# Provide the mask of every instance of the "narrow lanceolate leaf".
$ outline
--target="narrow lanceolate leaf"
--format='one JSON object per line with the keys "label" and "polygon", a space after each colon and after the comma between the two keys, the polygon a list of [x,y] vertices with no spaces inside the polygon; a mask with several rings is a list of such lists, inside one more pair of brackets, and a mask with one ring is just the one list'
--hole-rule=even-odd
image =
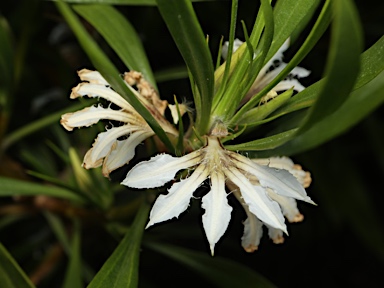
{"label": "narrow lanceolate leaf", "polygon": [[18,264],[1,243],[0,244],[0,279],[1,287],[8,288],[31,288],[35,287]]}
{"label": "narrow lanceolate leaf", "polygon": [[[359,75],[353,89],[355,90],[370,82],[384,70],[384,35],[373,45],[361,55],[360,60],[361,66]],[[321,87],[324,83],[325,79],[323,79],[308,87],[293,97],[288,100],[283,106],[279,108],[272,114],[270,118],[266,119],[266,122],[274,119],[283,115],[302,109],[310,107],[315,101],[317,96],[320,92]]]}
{"label": "narrow lanceolate leaf", "polygon": [[264,150],[273,149],[277,147],[282,145],[292,139],[295,134],[297,131],[297,129],[293,129],[275,135],[244,143],[235,145],[226,145],[225,148],[229,150],[236,151],[260,151]]}
{"label": "narrow lanceolate leaf", "polygon": [[277,1],[274,11],[275,28],[275,32],[273,41],[271,47],[265,60],[267,61],[273,57],[273,56],[287,39],[294,33],[297,33],[304,28],[305,23],[304,19],[313,14],[317,7],[320,2],[319,0],[286,0],[284,1]]}
{"label": "narrow lanceolate leaf", "polygon": [[[355,125],[365,117],[374,111],[378,107],[384,103],[384,71],[376,77],[376,78],[360,88],[354,91],[348,99],[339,109],[321,121],[316,123],[309,129],[296,137],[289,143],[269,152],[275,155],[281,154],[290,155],[304,151],[315,147],[339,135],[348,129]],[[268,155],[260,154],[259,156],[264,157]]]}
{"label": "narrow lanceolate leaf", "polygon": [[80,243],[80,234],[81,232],[80,227],[80,223],[75,220],[70,253],[70,258],[65,277],[63,286],[62,288],[83,288],[82,278],[81,267],[82,269],[81,257],[80,252],[81,254]]}
{"label": "narrow lanceolate leaf", "polygon": [[0,177],[0,197],[9,196],[31,196],[42,195],[54,197],[61,198],[73,201],[80,203],[84,203],[85,200],[81,196],[74,193],[73,191],[66,189],[53,186],[48,186],[36,183],[3,177]]}
{"label": "narrow lanceolate leaf", "polygon": [[327,60],[326,73],[327,77],[321,92],[312,108],[308,117],[305,122],[301,127],[299,133],[303,132],[309,128],[314,124],[332,113],[340,107],[348,98],[359,72],[360,55],[362,50],[362,40],[360,23],[355,6],[351,0],[333,0],[334,19],[332,26],[331,42],[329,55]]}
{"label": "narrow lanceolate leaf", "polygon": [[198,88],[198,93],[194,93],[194,97],[196,109],[196,129],[201,134],[205,134],[208,126],[213,94],[214,75],[212,59],[203,33],[190,1],[184,0],[157,0],[158,7],[163,18],[176,44],[194,79]]}
{"label": "narrow lanceolate leaf", "polygon": [[263,288],[270,288],[277,287],[261,275],[242,264],[217,256],[213,257],[209,256],[205,253],[190,250],[173,246],[151,242],[146,245],[155,251],[168,257],[188,267],[204,277],[216,287],[227,288],[239,287],[246,288],[262,287]]}
{"label": "narrow lanceolate leaf", "polygon": [[132,105],[139,114],[145,119],[152,129],[163,142],[172,153],[175,149],[164,131],[156,120],[152,115],[141,103],[134,93],[128,87],[121,77],[119,72],[113,64],[95,42],[85,29],[75,14],[66,3],[60,1],[55,3],[75,34],[80,44],[96,68],[113,88],[118,93]]}
{"label": "narrow lanceolate leaf", "polygon": [[89,285],[88,288],[102,288],[106,287],[123,288],[130,288],[137,287],[138,280],[139,257],[142,234],[144,230],[144,226],[148,216],[149,206],[147,203],[143,203],[131,227],[118,246],[99,271]]}
{"label": "narrow lanceolate leaf", "polygon": [[[9,99],[14,79],[14,65],[13,61],[14,59],[14,55],[12,47],[12,40],[9,26],[7,21],[4,17],[0,16],[0,78],[0,108],[5,110],[9,110]],[[0,133],[2,133],[4,128],[0,126]]]}
{"label": "narrow lanceolate leaf", "polygon": [[123,62],[130,70],[134,70],[142,73],[147,81],[151,83],[153,87],[156,87],[156,83],[143,46],[134,28],[126,18],[117,10],[111,6],[107,5],[75,5],[74,10],[87,20],[105,39],[114,50]]}
{"label": "narrow lanceolate leaf", "polygon": [[[155,6],[157,5],[156,0],[62,0],[62,1],[70,3],[92,4],[102,4],[121,5],[150,6]],[[198,2],[213,1],[215,0],[190,0],[193,2]]]}

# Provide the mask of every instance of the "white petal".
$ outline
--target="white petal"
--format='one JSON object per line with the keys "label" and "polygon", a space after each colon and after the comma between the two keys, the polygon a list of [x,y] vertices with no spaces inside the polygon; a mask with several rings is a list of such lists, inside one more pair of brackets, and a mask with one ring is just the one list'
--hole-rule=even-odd
{"label": "white petal", "polygon": [[256,176],[262,186],[266,188],[271,188],[275,192],[283,196],[290,197],[305,201],[314,204],[314,203],[307,195],[305,190],[295,177],[287,171],[282,169],[278,169],[260,165],[255,163],[249,159],[237,153],[233,153],[234,157],[234,161],[239,168],[252,174]]}
{"label": "white petal", "polygon": [[[261,76],[265,75],[269,68],[272,67],[275,61],[280,62],[282,62],[283,57],[284,57],[283,54],[289,47],[289,37],[272,57],[263,67],[259,73],[258,77]],[[270,79],[263,87],[271,81]],[[281,64],[285,64],[286,65],[285,63],[281,63],[280,66],[279,66],[280,68]],[[279,72],[276,75],[283,69],[281,68]],[[268,74],[271,73],[270,71]],[[274,76],[272,79],[275,78]],[[272,73],[274,71],[273,69]]]}
{"label": "white petal", "polygon": [[296,200],[292,198],[279,195],[275,193],[270,189],[267,189],[268,194],[270,198],[277,202],[280,206],[282,210],[285,217],[287,217],[288,221],[292,223],[293,222],[301,222],[304,218],[302,214],[298,211]]}
{"label": "white petal", "polygon": [[303,187],[293,175],[287,171],[282,169],[278,169],[260,166],[259,173],[255,174],[255,175],[259,180],[262,186],[270,188],[275,192],[280,195],[293,198],[315,204],[307,195],[305,190]]}
{"label": "white petal", "polygon": [[108,108],[104,108],[99,106],[91,106],[78,111],[73,113],[69,113],[62,115],[60,123],[69,131],[71,131],[76,127],[88,127],[96,123],[102,119],[107,119],[122,122],[138,123],[137,117],[122,111],[119,111]]}
{"label": "white petal", "polygon": [[284,241],[283,232],[282,230],[271,227],[270,228],[267,224],[268,230],[268,234],[270,238],[271,238],[274,244],[282,244]]}
{"label": "white petal", "polygon": [[83,69],[77,72],[81,80],[83,81],[87,81],[94,84],[105,85],[110,85],[101,75],[98,71],[94,71],[86,69]]}
{"label": "white petal", "polygon": [[287,170],[289,172],[299,181],[301,185],[305,188],[309,187],[310,184],[312,179],[309,172],[304,171],[300,165],[294,163],[290,158],[286,157],[273,157],[269,158],[266,158],[252,159],[252,161],[258,164],[275,168]]}
{"label": "white petal", "polygon": [[232,207],[228,205],[227,196],[225,189],[225,181],[223,173],[215,173],[215,172],[211,174],[211,188],[210,192],[205,195],[202,199],[202,207],[205,211],[204,215],[202,216],[203,226],[209,243],[212,257],[214,253],[214,246],[219,240],[225,232],[230,222],[231,216]]}
{"label": "white petal", "polygon": [[273,227],[281,229],[286,232],[286,227],[284,223],[284,216],[283,216],[279,206],[276,202],[271,200],[266,194],[266,192],[264,188],[260,186],[252,185],[248,179],[241,173],[237,169],[234,168],[225,170],[226,175],[235,185],[239,187],[243,198],[245,202],[248,206],[250,211],[257,216],[260,220],[269,225]]}
{"label": "white petal", "polygon": [[160,195],[155,202],[152,209],[150,213],[150,220],[146,228],[147,228],[157,223],[165,221],[179,216],[182,212],[186,210],[188,206],[193,193],[201,184],[208,176],[208,169],[206,169],[205,165],[199,165],[190,177],[180,181],[180,182],[174,184],[169,190],[167,195]]}
{"label": "white petal", "polygon": [[103,163],[103,167],[102,171],[104,176],[108,177],[111,171],[115,170],[120,167],[126,164],[134,157],[135,153],[135,149],[140,143],[154,134],[154,132],[150,130],[139,130],[134,132],[126,139],[121,141],[117,141],[117,142],[114,148],[106,157]]}
{"label": "white petal", "polygon": [[285,91],[290,89],[293,87],[295,91],[301,92],[301,91],[305,89],[305,87],[296,79],[291,79],[287,80],[284,80],[278,83],[273,89],[277,91]]}
{"label": "white petal", "polygon": [[294,68],[289,74],[295,76],[299,77],[297,78],[302,78],[306,77],[310,75],[311,71],[308,70],[304,68],[298,66]]}
{"label": "white petal", "polygon": [[173,157],[167,154],[160,154],[152,158],[148,161],[141,162],[131,169],[121,184],[135,188],[152,188],[161,186],[173,179],[176,173],[180,170],[194,166],[200,162],[202,158],[201,151],[197,150],[182,157]]}
{"label": "white petal", "polygon": [[92,168],[99,167],[102,163],[102,159],[111,151],[112,147],[115,143],[119,137],[130,134],[134,130],[138,128],[136,126],[128,125],[122,125],[124,126],[116,127],[112,128],[105,132],[100,133],[93,144],[93,146],[85,155],[83,163],[83,167],[87,169]]}
{"label": "white petal", "polygon": [[262,223],[255,215],[251,213],[248,214],[248,218],[244,221],[244,233],[241,239],[242,241],[242,246],[246,252],[251,253],[257,250],[260,243],[260,240],[262,236],[263,232],[262,228],[263,224]]}
{"label": "white petal", "polygon": [[170,104],[168,106],[169,110],[170,108],[172,119],[173,119],[173,123],[176,124],[179,122],[179,117],[176,105]]}
{"label": "white petal", "polygon": [[239,189],[229,180],[226,181],[227,186],[231,191],[231,192],[237,199],[243,207],[247,215],[247,219],[243,222],[244,228],[244,232],[242,238],[241,237],[242,242],[242,246],[246,252],[251,253],[257,250],[262,236],[263,232],[262,228],[263,224],[254,214],[249,211],[249,207],[241,196]]}
{"label": "white petal", "polygon": [[[229,42],[227,41],[225,41],[222,47],[222,51],[221,52],[223,59],[226,59],[228,54]],[[236,38],[234,41],[233,48],[232,54],[233,53],[244,43],[244,42]]]}
{"label": "white petal", "polygon": [[111,89],[111,88],[100,85],[87,83],[80,83],[79,85],[73,88],[70,98],[73,99],[79,97],[86,96],[94,98],[95,97],[101,97],[107,100],[128,111],[135,111],[131,105],[120,95]]}

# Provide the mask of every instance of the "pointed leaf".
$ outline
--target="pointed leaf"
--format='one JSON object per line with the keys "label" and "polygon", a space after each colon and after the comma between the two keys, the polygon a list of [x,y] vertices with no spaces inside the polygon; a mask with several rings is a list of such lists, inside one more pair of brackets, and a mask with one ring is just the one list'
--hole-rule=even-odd
{"label": "pointed leaf", "polygon": [[270,49],[266,58],[266,62],[273,57],[273,56],[278,50],[282,45],[292,34],[297,33],[304,28],[305,22],[303,20],[308,18],[308,15],[312,15],[320,2],[319,0],[287,0],[283,1],[278,1],[274,9],[275,31],[274,38]]}
{"label": "pointed leaf", "polygon": [[84,203],[85,200],[81,196],[70,190],[53,186],[48,186],[36,183],[14,179],[4,177],[0,177],[0,197],[9,196],[19,196],[17,195],[29,196],[44,195],[54,197],[61,198],[80,203]]}
{"label": "pointed leaf", "polygon": [[126,18],[117,10],[113,7],[108,5],[74,5],[74,10],[87,20],[105,39],[114,50],[127,67],[131,70],[134,70],[143,73],[144,77],[152,86],[156,88],[156,83],[142,44],[138,35],[134,28]]}
{"label": "pointed leaf", "polygon": [[150,248],[157,252],[166,256],[196,271],[217,287],[226,288],[240,287],[245,288],[252,288],[256,287],[265,288],[277,287],[261,275],[242,264],[220,257],[215,256],[214,258],[204,253],[198,252],[174,246],[151,242],[145,244]]}
{"label": "pointed leaf", "polygon": [[144,230],[144,226],[148,216],[149,206],[147,203],[143,202],[142,206],[141,206],[131,227],[118,246],[102,267],[95,277],[87,287],[90,288],[102,288],[107,287],[126,288],[137,287],[138,283],[138,276],[139,256],[142,234]]}
{"label": "pointed leaf", "polygon": [[[151,6],[155,6],[157,5],[156,0],[64,0],[62,1],[70,3],[74,3],[95,4],[93,3],[100,4],[123,5],[130,5]],[[193,2],[198,2],[213,1],[215,0],[190,0]],[[56,0],[51,0],[54,1]]]}
{"label": "pointed leaf", "polygon": [[317,122],[329,115],[340,107],[344,101],[346,101],[353,87],[359,72],[360,55],[362,48],[362,40],[360,23],[356,9],[352,1],[348,0],[333,0],[334,19],[332,26],[332,31],[330,49],[329,55],[327,61],[326,73],[327,77],[321,92],[312,108],[308,117],[305,122],[301,127],[298,133],[303,132]]}
{"label": "pointed leaf", "polygon": [[11,255],[9,253],[4,246],[0,242],[0,279],[1,287],[8,288],[31,288],[35,287],[33,284]]}
{"label": "pointed leaf", "polygon": [[80,252],[81,247],[80,246],[80,235],[81,231],[80,228],[80,224],[78,220],[75,220],[71,246],[70,258],[63,284],[62,288],[82,288],[83,286],[81,273],[82,267]]}
{"label": "pointed leaf", "polygon": [[184,0],[156,0],[161,14],[188,68],[194,79],[198,88],[198,93],[194,93],[196,109],[196,128],[199,133],[205,134],[208,126],[213,94],[213,86],[214,82],[213,65],[210,53],[203,33],[190,1]]}
{"label": "pointed leaf", "polygon": [[[295,154],[315,147],[339,135],[359,122],[365,117],[371,113],[380,105],[384,103],[384,72],[383,72],[369,83],[353,92],[346,102],[336,111],[321,121],[316,123],[308,130],[293,139],[288,143],[276,149],[269,152],[268,155],[276,155],[280,154],[289,155]],[[264,154],[259,154],[258,156],[267,156]]]}
{"label": "pointed leaf", "polygon": [[81,23],[75,14],[67,4],[61,1],[55,3],[75,34],[80,44],[96,68],[113,88],[119,94],[130,103],[141,116],[145,119],[152,129],[167,147],[171,151],[175,151],[172,144],[162,128],[153,116],[142,104],[133,92],[128,87],[121,77],[117,69],[91,37]]}
{"label": "pointed leaf", "polygon": [[293,129],[275,135],[240,144],[234,145],[226,145],[225,148],[229,150],[236,151],[258,151],[272,149],[277,147],[283,144],[292,139],[295,134],[297,131],[297,129]]}

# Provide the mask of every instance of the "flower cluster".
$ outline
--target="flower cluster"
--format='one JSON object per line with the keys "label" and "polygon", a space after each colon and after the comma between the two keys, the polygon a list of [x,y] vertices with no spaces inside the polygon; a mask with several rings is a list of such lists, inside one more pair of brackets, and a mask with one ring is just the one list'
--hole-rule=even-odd
{"label": "flower cluster", "polygon": [[[296,199],[314,204],[312,200],[308,197],[304,188],[308,187],[311,181],[310,174],[287,158],[250,159],[238,153],[225,149],[221,142],[221,138],[227,136],[227,126],[215,122],[209,133],[201,136],[206,143],[201,148],[185,147],[188,153],[180,157],[175,157],[168,154],[160,154],[138,164],[129,171],[122,184],[137,189],[160,187],[170,181],[181,178],[179,171],[194,170],[187,177],[174,183],[165,195],[160,195],[155,202],[150,213],[150,219],[147,227],[177,217],[187,209],[194,192],[207,179],[210,184],[210,190],[202,199],[202,207],[205,211],[202,222],[212,255],[216,244],[226,231],[231,218],[232,207],[228,203],[228,193],[233,194],[243,206],[247,216],[244,222],[244,234],[242,238],[242,245],[247,252],[253,252],[258,248],[264,224],[273,243],[283,243],[283,234],[287,232],[284,215],[291,222],[300,222],[303,218],[296,205]],[[109,173],[129,162],[134,156],[136,146],[148,138],[154,136],[154,132],[144,119],[127,101],[112,89],[107,81],[97,71],[81,70],[78,75],[83,82],[72,90],[71,99],[84,96],[100,97],[112,103],[107,108],[100,105],[88,107],[80,111],[63,115],[60,123],[69,131],[76,127],[90,126],[102,119],[112,121],[112,128],[99,134],[92,147],[85,155],[83,165],[87,169],[103,165],[103,173],[107,178]],[[178,131],[164,118],[164,110],[169,107],[175,123],[179,121],[178,116],[188,111],[188,107],[168,105],[166,101],[161,100],[155,91],[138,72],[132,71],[123,75],[126,84],[157,121],[166,133],[178,137]],[[283,53],[288,47],[287,40],[276,54],[260,71],[250,90],[242,100],[246,102],[275,78],[287,64],[282,62]],[[309,71],[296,66],[291,72],[289,76],[274,87],[265,97],[274,98],[278,92],[292,88],[297,91],[304,89],[297,79],[308,75]],[[243,44],[240,40],[235,40],[235,48]],[[224,59],[228,49],[226,44],[223,48]],[[189,139],[183,139],[187,144]]]}
{"label": "flower cluster", "polygon": [[[98,167],[102,165],[103,174],[107,177],[114,170],[126,164],[135,156],[135,147],[145,140],[155,134],[148,124],[138,112],[120,95],[113,90],[107,81],[103,78],[99,72],[84,69],[78,72],[79,77],[83,82],[74,88],[69,98],[73,99],[86,96],[91,97],[99,97],[104,99],[115,105],[119,109],[113,108],[111,104],[106,108],[100,105],[88,107],[76,112],[62,115],[61,123],[66,130],[71,131],[76,127],[88,127],[98,122],[102,119],[116,121],[119,125],[99,134],[90,150],[86,153],[83,163],[83,167],[87,169]],[[153,111],[163,129],[168,133],[177,135],[178,131],[162,116],[167,106],[166,101],[161,101],[156,93],[149,83],[144,80],[138,72],[132,71],[125,74],[124,80],[142,103]],[[137,91],[131,87],[137,85]]]}
{"label": "flower cluster", "polygon": [[[289,159],[279,160],[273,160],[265,165],[259,164],[240,154],[224,149],[217,137],[207,137],[207,146],[181,157],[173,157],[167,154],[161,154],[138,164],[129,172],[122,184],[135,188],[152,188],[162,186],[173,179],[179,170],[195,168],[194,172],[187,178],[173,184],[166,195],[159,195],[152,209],[147,227],[179,216],[188,206],[193,193],[206,179],[210,179],[211,191],[202,198],[202,206],[205,211],[202,221],[212,254],[215,246],[226,230],[230,221],[232,208],[228,204],[225,185],[238,196],[248,215],[248,219],[244,223],[243,248],[249,252],[253,251],[257,248],[261,234],[261,222],[270,228],[270,234],[276,243],[282,236],[282,232],[287,232],[283,214],[292,222],[300,221],[302,217],[297,209],[295,199],[313,203],[306,193],[298,179],[285,169],[276,168],[276,166],[286,167],[290,165]],[[309,174],[297,168],[297,176],[305,186],[310,182]]]}

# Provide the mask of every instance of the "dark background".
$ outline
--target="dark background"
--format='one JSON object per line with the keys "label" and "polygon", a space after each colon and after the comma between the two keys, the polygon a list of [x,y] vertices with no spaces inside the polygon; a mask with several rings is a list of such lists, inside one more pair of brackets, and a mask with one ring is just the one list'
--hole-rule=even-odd
{"label": "dark background", "polygon": [[[299,203],[300,210],[305,216],[305,222],[289,225],[289,235],[283,245],[274,245],[265,234],[258,251],[252,254],[245,253],[240,246],[244,216],[241,208],[234,199],[229,199],[234,208],[230,226],[222,240],[217,244],[216,255],[242,263],[266,277],[279,287],[382,287],[382,276],[384,256],[383,219],[383,194],[384,156],[383,107],[346,133],[320,147],[293,157],[294,161],[312,173],[313,183],[306,191],[319,206]],[[75,71],[83,67],[92,68],[91,64],[51,2],[37,1],[0,1],[0,11],[8,20],[14,33],[15,49],[26,49],[21,79],[16,91],[9,131],[13,130],[41,117],[71,104],[68,99],[70,89],[78,82]],[[153,69],[155,73],[164,69],[181,66],[183,62],[156,9],[152,7],[120,7],[137,30],[141,38]],[[206,280],[193,271],[152,251],[144,245],[141,253],[140,287],[185,287],[196,285],[211,287]],[[47,230],[42,217],[37,213],[32,217],[0,231],[0,239],[11,251],[27,272],[33,270],[28,254],[44,254],[45,249],[32,240],[42,236],[41,244],[52,242],[53,235]],[[166,243],[171,243],[208,253],[209,249],[202,231],[200,202],[197,198],[179,220],[160,225],[145,232],[145,239],[155,237]],[[193,4],[204,32],[209,35],[213,55],[216,55],[219,40],[222,35],[227,39],[229,22],[230,2],[226,1]],[[384,10],[384,1],[355,1],[361,18],[365,37],[365,50],[383,35],[384,25],[382,14]],[[94,227],[84,229],[84,256],[97,270],[117,243],[108,235]],[[330,33],[326,33],[316,47],[300,65],[312,71],[311,76],[302,81],[306,86],[322,78]],[[174,94],[190,99],[189,80],[176,80],[158,84],[162,98],[172,99]],[[249,28],[252,24],[258,3],[253,1],[240,1],[238,20],[244,19]],[[62,276],[63,266],[59,266],[41,282],[41,287],[56,287]],[[9,154],[23,169],[29,167],[19,155],[26,142],[9,149]],[[28,145],[39,145],[42,137],[50,137],[46,130],[28,138]],[[20,251],[19,239],[31,239],[30,250]],[[113,53],[108,51],[121,71],[126,70]],[[286,54],[288,60],[300,43],[296,43]],[[94,31],[88,26],[102,46],[106,46]],[[308,31],[304,31],[299,41],[303,39]],[[242,38],[242,33],[239,29],[237,37]]]}

